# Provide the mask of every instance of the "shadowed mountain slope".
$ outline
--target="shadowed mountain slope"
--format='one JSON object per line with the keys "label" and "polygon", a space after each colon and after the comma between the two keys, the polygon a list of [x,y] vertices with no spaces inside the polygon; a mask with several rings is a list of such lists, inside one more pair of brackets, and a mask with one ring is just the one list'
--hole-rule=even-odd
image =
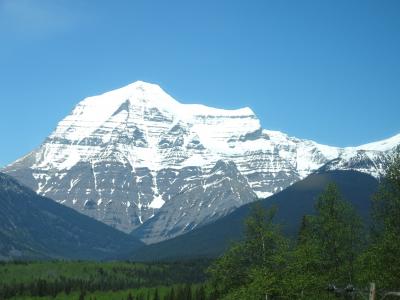
{"label": "shadowed mountain slope", "polygon": [[[353,171],[333,171],[310,175],[302,181],[296,183],[279,193],[260,201],[262,207],[269,208],[275,205],[278,209],[275,221],[282,224],[284,233],[291,235],[296,234],[299,228],[302,216],[314,213],[314,203],[318,196],[326,187],[328,183],[333,182],[337,184],[343,196],[353,204],[366,223],[368,223],[369,218],[371,198],[377,189],[378,181],[369,175]],[[134,260],[172,260],[185,258],[206,257],[216,257],[226,250],[230,243],[243,237],[243,225],[252,205],[248,204],[239,208],[232,213],[212,223],[170,240],[140,248],[131,254],[130,258]]]}
{"label": "shadowed mountain slope", "polygon": [[72,209],[38,195],[26,187],[20,184],[10,176],[0,173],[0,260],[9,259],[51,259],[55,258],[70,259],[103,259],[113,256],[117,253],[122,252],[142,246],[142,243],[132,237],[102,223],[79,213]]}

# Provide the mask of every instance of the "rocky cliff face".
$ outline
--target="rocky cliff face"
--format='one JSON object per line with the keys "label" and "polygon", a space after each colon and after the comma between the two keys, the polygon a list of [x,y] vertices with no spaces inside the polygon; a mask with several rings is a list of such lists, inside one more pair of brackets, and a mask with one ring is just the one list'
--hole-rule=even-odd
{"label": "rocky cliff face", "polygon": [[[350,148],[340,148],[321,145],[312,141],[290,137],[283,133],[262,129],[258,119],[251,109],[225,110],[190,104],[180,104],[156,85],[142,82],[136,82],[125,87],[97,96],[86,98],[77,105],[70,115],[60,122],[55,130],[40,147],[2,170],[11,175],[41,194],[123,231],[140,233],[147,242],[154,242],[178,235],[225,215],[234,209],[259,197],[266,197],[283,189],[322,167],[333,169],[355,169],[377,176],[382,172],[388,154],[400,141],[400,135],[386,141]],[[371,157],[379,157],[379,163],[367,161]]]}

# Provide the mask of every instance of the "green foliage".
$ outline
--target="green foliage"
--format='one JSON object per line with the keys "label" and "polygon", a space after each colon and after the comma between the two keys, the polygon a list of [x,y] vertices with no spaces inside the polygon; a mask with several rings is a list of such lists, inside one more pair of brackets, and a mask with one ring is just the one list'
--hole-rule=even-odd
{"label": "green foliage", "polygon": [[356,260],[357,256],[361,250],[361,235],[362,231],[360,218],[356,214],[354,209],[342,197],[334,184],[329,184],[324,192],[321,194],[316,203],[316,214],[313,216],[305,216],[302,221],[296,244],[292,252],[291,261],[289,265],[289,274],[287,278],[292,291],[295,295],[309,298],[322,293],[329,283],[344,287],[349,284],[355,284],[354,280],[356,268]]}
{"label": "green foliage", "polygon": [[374,281],[383,288],[394,289],[399,287],[400,279],[400,260],[399,256],[400,242],[400,152],[398,151],[394,156],[390,166],[387,171],[385,177],[382,181],[378,192],[373,200],[373,213],[374,221],[372,231],[372,243],[360,259],[360,263],[362,267],[360,274],[360,280],[366,283],[370,281]]}
{"label": "green foliage", "polygon": [[317,213],[312,222],[313,237],[317,245],[321,265],[320,266],[328,281],[335,284],[345,285],[354,281],[355,261],[357,254],[360,250],[361,242],[360,238],[361,234],[361,222],[355,211],[348,202],[343,200],[337,188],[334,184],[329,184],[327,189],[319,198],[316,204]]}
{"label": "green foliage", "polygon": [[326,287],[326,281],[325,274],[321,274],[325,270],[321,270],[322,260],[320,253],[320,248],[317,241],[314,236],[313,231],[312,216],[304,216],[302,222],[301,228],[299,232],[297,243],[291,253],[290,262],[288,269],[288,277],[285,279],[288,281],[292,291],[297,295],[310,297],[313,295],[317,294]]}
{"label": "green foliage", "polygon": [[[76,292],[73,292],[69,294],[60,293],[55,296],[26,296],[22,295],[11,298],[14,300],[68,300],[72,299],[76,300],[80,299],[91,300],[138,300],[151,300],[155,299],[166,300],[186,300],[191,298],[186,298],[187,285],[174,285],[169,287],[161,286],[154,288],[143,288],[113,291]],[[189,287],[196,290],[202,287],[206,290],[205,285],[194,284]],[[192,296],[191,300],[203,300],[203,298],[197,298],[195,292]],[[171,298],[170,297],[172,289],[178,292],[176,295]],[[205,300],[216,300],[216,298],[210,298],[207,293]]]}
{"label": "green foliage", "polygon": [[224,299],[257,299],[261,297],[265,298],[265,293],[272,295],[281,295],[282,291],[277,283],[282,281],[286,260],[288,244],[285,238],[281,234],[278,227],[272,222],[275,214],[275,209],[271,209],[266,211],[258,205],[255,205],[250,215],[246,221],[245,240],[232,246],[227,253],[218,259],[209,269],[211,285],[215,290],[218,297],[224,297]]}
{"label": "green foliage", "polygon": [[361,222],[354,209],[341,196],[336,185],[330,184],[325,191],[321,194],[316,203],[316,214],[312,216],[305,216],[302,221],[301,229],[298,235],[296,243],[290,247],[289,241],[282,236],[279,227],[273,221],[276,210],[273,208],[267,211],[256,205],[246,221],[245,240],[234,245],[209,268],[211,284],[222,299],[265,299],[266,294],[269,298],[290,299],[327,299],[331,297],[325,290],[329,283],[344,286],[354,281],[356,258],[361,248]]}
{"label": "green foliage", "polygon": [[[74,262],[54,261],[52,262],[17,262],[0,264],[0,299],[8,299],[16,296],[21,297],[54,297],[60,295],[65,295],[75,299],[90,299],[94,295],[98,299],[102,296],[95,293],[115,293],[126,290],[131,288],[131,297],[137,296],[137,291],[141,289],[151,289],[151,295],[155,299],[163,299],[166,288],[156,290],[157,294],[152,288],[166,286],[175,287],[175,291],[182,290],[185,284],[197,284],[205,280],[203,269],[209,264],[205,261],[198,261],[175,263],[150,263],[146,264],[125,262]],[[125,293],[122,299],[127,299],[130,293]]]}

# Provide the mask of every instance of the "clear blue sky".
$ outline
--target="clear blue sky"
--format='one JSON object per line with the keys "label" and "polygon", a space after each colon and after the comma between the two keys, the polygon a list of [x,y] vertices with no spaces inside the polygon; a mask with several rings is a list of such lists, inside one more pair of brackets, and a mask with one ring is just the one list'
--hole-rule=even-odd
{"label": "clear blue sky", "polygon": [[187,103],[199,103],[224,108],[251,107],[259,117],[264,128],[284,131],[290,135],[316,140],[321,143],[342,146],[355,145],[385,138],[400,132],[400,0],[334,0],[294,1],[279,0],[241,1],[227,0],[177,1],[125,0],[114,1],[86,0],[0,0],[0,123],[1,133],[0,166],[12,161],[38,146],[64,116],[84,97],[104,92],[138,80],[158,83],[177,100]]}

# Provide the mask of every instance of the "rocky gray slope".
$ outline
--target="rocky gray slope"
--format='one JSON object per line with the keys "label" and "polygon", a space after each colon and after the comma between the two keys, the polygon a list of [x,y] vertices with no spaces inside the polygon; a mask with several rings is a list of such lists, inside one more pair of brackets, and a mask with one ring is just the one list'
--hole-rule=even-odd
{"label": "rocky gray slope", "polygon": [[[259,197],[264,198],[282,190],[324,166],[330,169],[354,169],[379,177],[383,169],[385,158],[400,141],[400,135],[384,141],[356,147],[340,148],[321,145],[312,141],[290,137],[283,133],[262,129],[258,117],[248,108],[233,110],[222,110],[199,105],[179,103],[156,85],[142,82],[136,82],[127,86],[98,96],[86,98],[78,104],[72,112],[58,124],[55,130],[40,147],[2,170],[13,176],[39,193],[125,232],[140,232],[146,241],[153,242],[175,236],[227,214],[234,209]],[[379,156],[382,163],[352,163],[360,157],[374,160]]]}
{"label": "rocky gray slope", "polygon": [[219,160],[210,172],[204,172],[198,167],[186,167],[180,170],[163,170],[162,175],[168,180],[170,172],[178,174],[177,180],[169,188],[174,190],[174,196],[162,206],[154,217],[149,219],[133,233],[135,236],[140,238],[147,243],[153,243],[162,240],[171,238],[185,233],[203,225],[212,222],[229,213],[233,210],[247,203],[255,201],[257,197],[248,184],[246,179],[238,170],[233,162],[226,163]]}

